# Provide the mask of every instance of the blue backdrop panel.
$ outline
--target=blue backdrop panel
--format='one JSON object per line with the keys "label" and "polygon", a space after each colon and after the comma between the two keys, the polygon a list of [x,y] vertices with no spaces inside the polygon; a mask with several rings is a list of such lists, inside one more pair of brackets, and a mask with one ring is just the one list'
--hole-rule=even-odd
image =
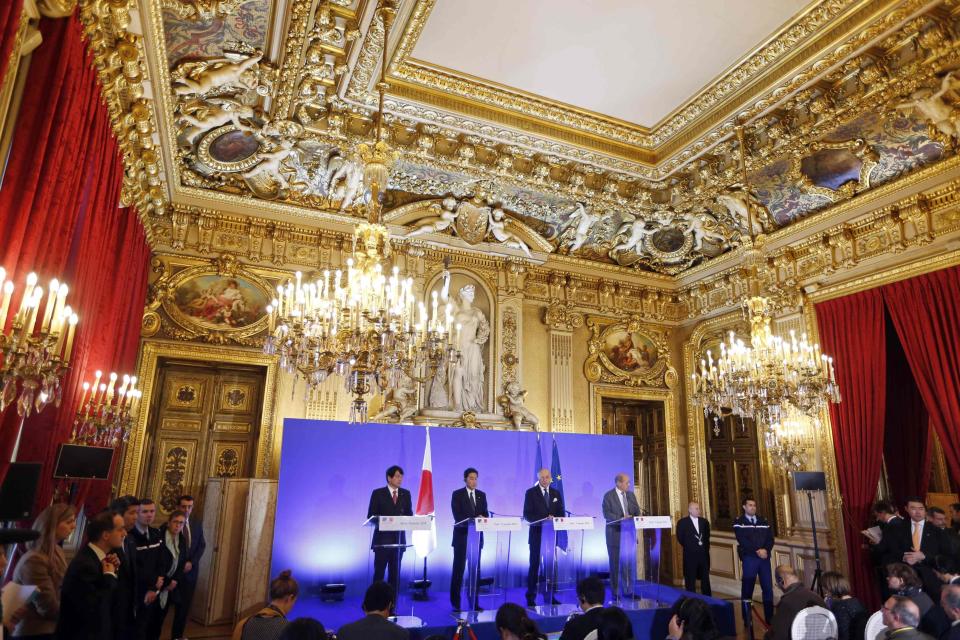
{"label": "blue backdrop panel", "polygon": [[[287,419],[284,428],[271,575],[289,567],[308,593],[312,587],[329,582],[346,582],[348,597],[361,596],[369,581],[369,532],[363,526],[371,490],[385,485],[385,468],[397,463],[405,469],[404,487],[410,490],[416,504],[426,432],[425,427],[375,424],[353,425],[341,422]],[[522,515],[523,492],[534,483],[538,438],[534,433],[432,427],[431,438],[438,547],[428,558],[432,598],[447,598],[452,563],[450,493],[463,486],[463,470],[469,466],[479,469],[479,488],[487,493],[489,508],[499,515]],[[561,462],[567,509],[578,515],[596,515],[598,527],[585,535],[584,562],[588,569],[605,570],[607,562],[600,505],[603,493],[613,486],[614,473],[632,471],[632,437],[571,434],[555,434]],[[517,584],[525,575],[527,563],[526,530],[514,534],[510,558],[511,574]],[[539,440],[543,464],[549,468],[554,434],[542,434]],[[494,548],[484,553],[484,567],[493,563]],[[404,576],[411,570],[409,558],[404,559]]]}

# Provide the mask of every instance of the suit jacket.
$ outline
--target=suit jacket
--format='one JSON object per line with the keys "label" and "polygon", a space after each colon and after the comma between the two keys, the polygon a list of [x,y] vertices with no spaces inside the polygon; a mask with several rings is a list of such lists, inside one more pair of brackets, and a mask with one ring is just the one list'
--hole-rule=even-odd
{"label": "suit jacket", "polygon": [[710,525],[708,520],[698,516],[699,539],[691,517],[687,516],[679,520],[676,527],[676,537],[678,542],[683,548],[683,556],[695,556],[703,553],[709,561],[710,529]]}
{"label": "suit jacket", "polygon": [[[178,537],[178,543],[179,551],[175,566],[173,556],[166,544],[167,526],[166,524],[160,529],[163,543],[160,549],[159,569],[164,579],[164,586],[168,585],[171,581],[175,581],[179,584],[183,583],[183,568],[188,558],[188,551],[185,537],[182,532]],[[179,602],[179,597],[180,589],[176,587],[170,592],[169,597],[173,602]]]}
{"label": "suit jacket", "polygon": [[[199,569],[200,561],[205,551],[206,546],[202,523],[198,517],[192,516],[189,520],[190,532],[190,542],[186,551],[186,560],[190,561],[192,565],[191,570],[183,573],[183,579],[187,582],[196,583],[199,573]],[[185,528],[183,534],[186,540],[186,530]]]}
{"label": "suit jacket", "polygon": [[734,531],[738,544],[738,555],[741,559],[745,557],[756,557],[758,549],[765,549],[769,555],[774,545],[774,539],[772,527],[764,518],[759,515],[755,516],[756,523],[752,524],[745,514],[741,514],[733,523]]}
{"label": "suit jacket", "polygon": [[[562,517],[566,514],[564,503],[560,494],[556,489],[549,487],[550,504],[548,505],[543,496],[539,483],[526,490],[524,501],[523,518],[529,523],[545,519],[549,516]],[[532,543],[535,539],[539,541],[541,533],[539,525],[530,525],[528,536],[528,543]]]}
{"label": "suit jacket", "polygon": [[409,632],[405,629],[376,614],[369,614],[355,622],[345,625],[338,630],[337,635],[338,640],[409,640]]}
{"label": "suit jacket", "polygon": [[[913,549],[911,520],[891,521],[883,530],[883,538],[879,546],[883,545],[883,563],[903,562],[903,554]],[[945,555],[949,553],[950,545],[943,532],[929,523],[925,523],[923,527],[920,550],[927,558],[920,564],[929,565],[937,555]]]}
{"label": "suit jacket", "polygon": [[[641,511],[635,495],[632,491],[626,492],[625,496],[628,514],[623,514],[623,508],[618,497],[616,489],[611,489],[604,494],[602,501],[602,511],[605,521],[608,522],[621,519],[628,516],[641,516]],[[608,546],[619,546],[621,529],[619,523],[614,524],[606,524],[605,529],[606,542]]]}
{"label": "suit jacket", "polygon": [[[490,517],[487,503],[486,494],[478,489],[474,490],[476,503],[475,509],[469,498],[466,487],[453,491],[451,498],[451,506],[453,517],[455,523],[474,517]],[[468,526],[454,526],[452,546],[466,543],[468,531]],[[480,542],[482,547],[483,537],[481,532]]]}
{"label": "suit jacket", "polygon": [[940,640],[960,640],[960,621],[954,621],[952,625],[945,635]]}
{"label": "suit jacket", "polygon": [[585,612],[581,615],[574,616],[568,620],[564,626],[559,640],[583,640],[588,633],[598,629],[603,606],[597,606]]}
{"label": "suit jacket", "polygon": [[102,572],[101,563],[94,551],[87,545],[80,550],[69,565],[62,584],[60,615],[57,623],[55,635],[58,640],[113,640],[112,620],[114,613],[111,609],[113,599],[112,594],[117,584],[117,577]]}
{"label": "suit jacket", "polygon": [[[818,595],[805,587],[802,583],[795,583],[786,589],[781,598],[772,622],[771,628],[764,637],[770,640],[791,640],[791,627],[798,613],[803,609],[813,606],[827,607],[824,600]],[[802,640],[800,637],[792,640]]]}
{"label": "suit jacket", "polygon": [[[413,516],[411,493],[402,487],[398,489],[398,501],[394,503],[392,498],[391,491],[384,486],[374,490],[371,494],[367,515],[367,519],[373,516]],[[405,532],[388,532],[380,531],[377,523],[371,542],[371,548],[379,545],[392,544],[406,544]]]}
{"label": "suit jacket", "polygon": [[118,573],[118,584],[113,593],[113,608],[116,613],[114,629],[116,640],[124,640],[132,636],[134,632],[134,617],[136,609],[136,602],[135,597],[138,590],[136,543],[132,535],[128,535],[124,540],[123,548],[116,550],[121,563]]}
{"label": "suit jacket", "polygon": [[905,627],[900,629],[886,631],[886,638],[889,640],[934,640],[933,637],[912,627]]}

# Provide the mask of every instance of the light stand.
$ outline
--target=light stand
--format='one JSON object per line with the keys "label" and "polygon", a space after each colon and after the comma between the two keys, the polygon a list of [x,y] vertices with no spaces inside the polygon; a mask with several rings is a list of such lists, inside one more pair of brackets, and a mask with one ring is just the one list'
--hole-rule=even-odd
{"label": "light stand", "polygon": [[813,490],[806,490],[805,492],[808,498],[809,512],[811,521],[814,551],[815,567],[814,575],[811,584],[810,589],[817,592],[823,598],[823,590],[821,582],[822,573],[821,558],[817,536],[817,532],[813,502]]}
{"label": "light stand", "polygon": [[826,488],[825,474],[821,472],[799,472],[793,472],[794,487],[795,491],[802,492],[807,495],[810,519],[811,523],[814,549],[815,569],[810,589],[816,591],[822,598],[823,594],[821,581],[822,569],[813,501],[813,492],[825,492]]}

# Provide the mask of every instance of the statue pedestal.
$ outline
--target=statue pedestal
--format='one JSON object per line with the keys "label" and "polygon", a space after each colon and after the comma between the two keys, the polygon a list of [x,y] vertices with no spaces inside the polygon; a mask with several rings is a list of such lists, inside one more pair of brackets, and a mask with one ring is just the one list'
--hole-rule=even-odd
{"label": "statue pedestal", "polygon": [[[430,426],[445,426],[492,429],[514,430],[512,422],[502,415],[493,413],[483,413],[461,412],[446,409],[424,408],[413,418],[414,424]],[[525,426],[524,431],[530,429]]]}

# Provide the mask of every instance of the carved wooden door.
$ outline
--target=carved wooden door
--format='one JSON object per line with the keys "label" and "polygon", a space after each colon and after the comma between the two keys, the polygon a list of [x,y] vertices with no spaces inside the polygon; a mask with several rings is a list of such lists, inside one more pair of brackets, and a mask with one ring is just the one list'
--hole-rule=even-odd
{"label": "carved wooden door", "polygon": [[776,515],[773,508],[772,494],[763,478],[756,426],[752,420],[741,421],[740,417],[727,416],[715,422],[712,415],[705,423],[709,485],[711,500],[711,512],[709,516],[714,529],[732,531],[733,520],[742,513],[741,503],[743,498],[749,496],[757,501],[759,514],[763,516],[776,527]]}
{"label": "carved wooden door", "polygon": [[177,496],[185,493],[194,495],[199,499],[207,477],[243,478],[254,474],[264,383],[264,371],[258,367],[224,366],[169,360],[158,365],[157,386],[159,390],[148,430],[149,460],[144,495],[154,499],[163,513],[169,513],[176,505]]}

